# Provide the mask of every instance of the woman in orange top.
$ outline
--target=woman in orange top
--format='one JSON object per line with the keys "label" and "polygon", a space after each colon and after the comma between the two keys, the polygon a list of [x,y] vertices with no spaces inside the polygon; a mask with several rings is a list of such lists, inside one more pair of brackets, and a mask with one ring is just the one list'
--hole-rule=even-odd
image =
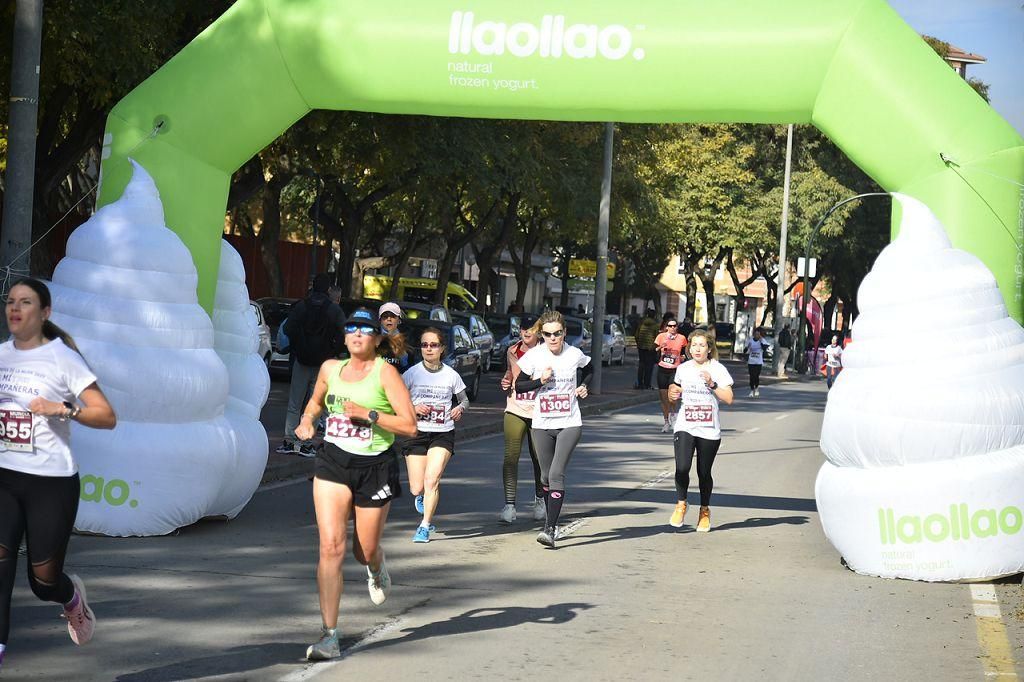
{"label": "woman in orange top", "polygon": [[664,321],[664,331],[656,337],[655,343],[658,360],[657,378],[661,407],[664,419],[662,433],[671,433],[675,417],[674,413],[670,412],[670,402],[668,396],[668,389],[672,382],[675,375],[676,368],[686,360],[685,351],[687,344],[687,338],[678,332],[678,324],[676,318],[669,318]]}

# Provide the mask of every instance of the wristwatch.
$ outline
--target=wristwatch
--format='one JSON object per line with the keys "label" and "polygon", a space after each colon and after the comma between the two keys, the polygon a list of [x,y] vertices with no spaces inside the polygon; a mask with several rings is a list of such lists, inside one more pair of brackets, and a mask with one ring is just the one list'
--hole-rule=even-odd
{"label": "wristwatch", "polygon": [[74,420],[81,411],[81,408],[68,401],[63,401],[62,404],[68,411],[66,414],[59,417],[60,421]]}
{"label": "wristwatch", "polygon": [[369,410],[367,419],[372,425],[378,422],[379,416],[378,412],[374,410]]}
{"label": "wristwatch", "polygon": [[717,389],[719,387],[718,386],[717,382],[713,382],[712,384],[708,385],[708,388],[713,391]]}

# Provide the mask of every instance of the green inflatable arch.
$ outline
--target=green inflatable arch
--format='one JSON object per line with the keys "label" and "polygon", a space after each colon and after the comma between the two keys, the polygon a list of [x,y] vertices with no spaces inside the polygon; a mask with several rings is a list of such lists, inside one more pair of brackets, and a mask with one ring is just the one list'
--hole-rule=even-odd
{"label": "green inflatable arch", "polygon": [[[1012,316],[1022,321],[1024,140],[959,78],[883,0],[779,0],[772,2],[685,0],[638,0],[628,3],[559,2],[478,0],[402,3],[359,0],[242,0],[116,106],[108,116],[99,204],[119,198],[130,176],[129,153],[151,173],[162,193],[167,221],[190,248],[200,275],[199,302],[211,310],[231,173],[313,108],[474,117],[596,121],[813,123],[885,189],[909,194],[926,202],[946,225],[955,244],[978,255],[995,272]],[[142,143],[162,121],[158,135]]]}

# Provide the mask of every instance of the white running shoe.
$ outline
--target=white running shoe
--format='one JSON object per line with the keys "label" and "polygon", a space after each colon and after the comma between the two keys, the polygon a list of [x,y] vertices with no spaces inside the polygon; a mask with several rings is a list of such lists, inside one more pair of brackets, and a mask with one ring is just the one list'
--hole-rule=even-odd
{"label": "white running shoe", "polygon": [[505,504],[499,515],[500,520],[510,524],[516,520],[517,516],[516,509],[513,504]]}
{"label": "white running shoe", "polygon": [[367,581],[369,594],[372,602],[376,605],[382,604],[387,598],[391,585],[391,580],[386,565],[385,556],[383,550],[381,550],[381,561],[379,569],[375,574],[368,565],[366,568],[368,577]]}
{"label": "white running shoe", "polygon": [[754,390],[754,397],[756,398],[760,396],[759,388]]}
{"label": "white running shoe", "polygon": [[546,508],[546,503],[543,497],[535,497],[533,509],[533,518],[535,521],[540,520],[545,520],[547,515]]}
{"label": "white running shoe", "polygon": [[755,391],[753,390],[751,390],[749,394],[750,399],[755,397]]}
{"label": "white running shoe", "polygon": [[661,431],[661,433],[670,433],[671,431],[671,426],[667,420],[663,425]]}

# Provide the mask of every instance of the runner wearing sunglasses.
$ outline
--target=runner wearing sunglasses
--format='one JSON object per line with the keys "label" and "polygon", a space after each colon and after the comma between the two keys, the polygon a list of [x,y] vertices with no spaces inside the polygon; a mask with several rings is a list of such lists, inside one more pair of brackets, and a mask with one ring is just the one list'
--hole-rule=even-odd
{"label": "runner wearing sunglasses", "polygon": [[655,339],[656,352],[659,359],[658,363],[657,378],[661,408],[663,415],[663,422],[662,433],[670,433],[676,416],[671,410],[671,404],[668,397],[668,389],[672,382],[677,368],[685,361],[685,349],[688,341],[684,335],[677,333],[678,327],[677,320],[673,317],[667,317],[664,321],[664,330]]}
{"label": "runner wearing sunglasses", "polygon": [[373,603],[379,605],[386,600],[391,584],[380,543],[391,501],[401,495],[399,466],[393,445],[395,435],[411,436],[416,433],[416,420],[409,393],[396,368],[377,356],[377,338],[381,331],[377,316],[363,307],[352,312],[344,327],[348,360],[327,360],[320,368],[312,397],[306,406],[295,434],[302,439],[312,438],[321,411],[326,407],[325,447],[317,453],[313,493],[319,537],[318,592],[323,626],[320,640],[306,649],[307,660],[322,660],[340,656],[337,627],[339,604],[343,586],[342,569],[350,516],[353,520],[352,550],[357,561],[366,566],[368,590]]}
{"label": "runner wearing sunglasses", "polygon": [[465,384],[457,372],[442,362],[445,349],[441,330],[431,327],[424,330],[420,337],[421,361],[407,370],[402,377],[410,393],[417,421],[417,434],[405,442],[403,449],[408,472],[410,489],[415,498],[416,509],[424,516],[414,535],[413,541],[419,543],[430,542],[431,522],[438,506],[440,481],[447,464],[454,453],[454,422],[459,421],[469,405]]}
{"label": "runner wearing sunglasses", "polygon": [[521,394],[536,391],[531,429],[531,433],[540,463],[546,506],[545,526],[537,537],[538,543],[554,548],[557,532],[557,523],[564,500],[566,468],[581,437],[582,421],[578,401],[588,396],[586,381],[592,373],[591,358],[575,347],[565,344],[565,324],[561,313],[548,311],[538,319],[543,342],[527,351],[518,361],[520,373],[515,380],[515,392]]}

